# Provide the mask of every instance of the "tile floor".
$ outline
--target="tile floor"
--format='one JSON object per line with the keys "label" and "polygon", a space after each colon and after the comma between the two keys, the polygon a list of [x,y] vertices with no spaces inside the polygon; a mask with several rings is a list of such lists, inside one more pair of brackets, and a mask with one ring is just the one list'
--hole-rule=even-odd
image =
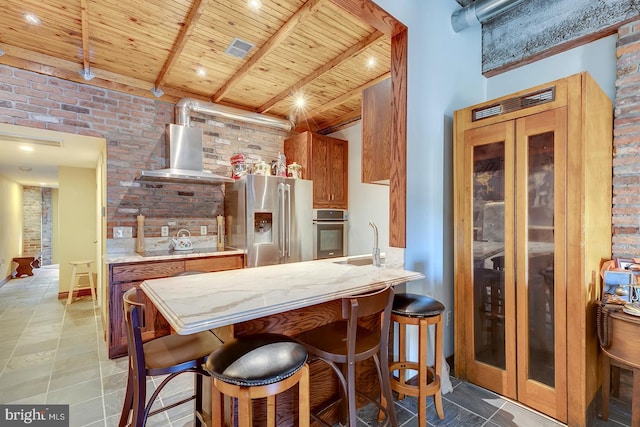
{"label": "tile floor", "polygon": [[[104,342],[99,311],[88,297],[79,298],[67,308],[64,301],[57,300],[58,282],[58,266],[49,266],[34,270],[35,276],[11,280],[0,288],[0,403],[27,403],[34,404],[57,403],[70,405],[70,426],[112,427],[117,425],[126,381],[126,357],[115,360],[108,359]],[[444,396],[443,401],[446,418],[440,421],[436,416],[430,400],[428,411],[428,426],[562,426],[558,422],[536,413],[486,390],[452,378],[454,391]],[[148,426],[180,427],[192,425],[191,405],[183,405],[170,411],[151,417]],[[610,422],[596,421],[596,426],[618,426],[630,424],[630,403],[613,399],[611,405]],[[416,398],[407,398],[396,403],[399,422],[402,427],[417,427]],[[193,380],[184,374],[181,379],[160,396],[158,404],[189,392]],[[370,425],[376,414],[372,407],[360,410],[359,416],[362,426]]]}

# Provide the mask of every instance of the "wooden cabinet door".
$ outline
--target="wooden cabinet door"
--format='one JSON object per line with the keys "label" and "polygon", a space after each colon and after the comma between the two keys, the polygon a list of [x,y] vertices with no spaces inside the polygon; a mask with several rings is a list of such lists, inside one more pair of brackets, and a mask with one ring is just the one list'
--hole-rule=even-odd
{"label": "wooden cabinet door", "polygon": [[567,138],[567,111],[564,107],[518,119],[516,123],[516,239],[517,327],[518,401],[564,422],[567,422],[567,331],[566,327],[567,283],[566,264],[567,230],[566,226]]}
{"label": "wooden cabinet door", "polygon": [[512,195],[514,191],[514,122],[505,122],[466,131],[464,137],[464,184],[463,215],[467,220],[463,231],[464,241],[471,243],[464,246],[463,255],[465,306],[463,310],[468,338],[464,351],[468,380],[512,399],[517,399],[516,376],[515,281],[514,234],[514,204]]}
{"label": "wooden cabinet door", "polygon": [[340,209],[347,209],[348,205],[348,145],[346,141],[337,140],[333,140],[329,142],[328,158],[329,182],[329,189],[330,207]]}
{"label": "wooden cabinet door", "polygon": [[566,248],[567,244],[566,218],[567,110],[563,107],[518,119],[467,130],[464,135],[464,193],[462,207],[465,217],[464,241],[472,243],[463,248],[465,300],[464,314],[469,338],[464,353],[469,381],[516,400],[564,422],[567,418]]}
{"label": "wooden cabinet door", "polygon": [[309,179],[313,180],[313,202],[314,208],[330,207],[331,197],[330,177],[328,161],[330,147],[327,139],[314,135],[311,144],[311,152],[310,165],[311,173]]}

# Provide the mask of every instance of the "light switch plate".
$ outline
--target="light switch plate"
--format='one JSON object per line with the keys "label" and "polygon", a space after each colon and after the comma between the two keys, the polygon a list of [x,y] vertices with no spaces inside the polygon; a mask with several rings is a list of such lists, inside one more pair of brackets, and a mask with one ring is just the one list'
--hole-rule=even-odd
{"label": "light switch plate", "polygon": [[113,230],[113,237],[114,239],[121,238],[131,238],[132,236],[132,227],[114,227]]}
{"label": "light switch plate", "polygon": [[200,229],[200,234],[204,236],[205,235],[207,235],[207,226],[201,226]]}
{"label": "light switch plate", "polygon": [[161,226],[161,237],[168,237],[168,233],[169,227],[167,226]]}

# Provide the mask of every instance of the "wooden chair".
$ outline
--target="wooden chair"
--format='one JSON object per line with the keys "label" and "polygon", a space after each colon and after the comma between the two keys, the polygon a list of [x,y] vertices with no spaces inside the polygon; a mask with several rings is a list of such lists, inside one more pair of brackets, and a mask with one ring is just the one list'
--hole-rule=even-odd
{"label": "wooden chair", "polygon": [[[134,427],[141,427],[145,425],[148,417],[195,399],[195,426],[203,425],[202,414],[202,376],[207,374],[202,367],[208,355],[222,343],[209,331],[188,335],[168,335],[143,343],[141,331],[143,327],[143,304],[138,302],[136,288],[132,288],[123,295],[124,310],[128,341],[129,365],[127,385],[119,427],[130,425]],[[192,396],[150,412],[150,410],[155,400],[164,387],[175,377],[186,372],[193,372],[195,377],[195,390]],[[147,402],[146,395],[146,377],[168,375],[154,391]]]}
{"label": "wooden chair", "polygon": [[307,352],[303,346],[295,340],[284,335],[265,333],[240,337],[229,341],[209,355],[205,367],[213,378],[212,397],[212,421],[214,427],[221,427],[225,419],[223,395],[238,399],[238,427],[249,427],[253,426],[252,399],[267,398],[267,415],[266,426],[271,427],[276,426],[276,396],[298,384],[299,388],[299,425],[305,427],[310,425],[309,402],[309,369],[307,363]]}
{"label": "wooden chair", "polygon": [[[342,399],[312,414],[313,419],[325,425],[328,424],[319,417],[335,404],[344,401],[342,419],[347,420],[350,427],[356,427],[356,394],[375,404],[385,416],[384,424],[398,427],[390,382],[388,359],[388,340],[391,311],[394,293],[390,286],[372,293],[342,298],[342,309],[341,320],[312,329],[297,336],[307,349],[312,357],[320,359],[331,367],[337,376],[342,387]],[[356,390],[356,363],[372,358],[376,365],[382,397],[379,402]],[[357,325],[360,318],[379,316],[378,327],[374,330]]]}

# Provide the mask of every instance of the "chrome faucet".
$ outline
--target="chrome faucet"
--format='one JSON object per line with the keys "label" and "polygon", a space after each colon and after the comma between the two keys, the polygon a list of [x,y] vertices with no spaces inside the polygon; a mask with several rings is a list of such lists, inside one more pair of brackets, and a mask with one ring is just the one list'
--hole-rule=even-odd
{"label": "chrome faucet", "polygon": [[369,225],[373,228],[374,234],[374,247],[372,253],[372,257],[373,263],[376,267],[380,267],[381,266],[380,261],[380,252],[378,238],[378,229],[376,225],[372,222],[370,220]]}

